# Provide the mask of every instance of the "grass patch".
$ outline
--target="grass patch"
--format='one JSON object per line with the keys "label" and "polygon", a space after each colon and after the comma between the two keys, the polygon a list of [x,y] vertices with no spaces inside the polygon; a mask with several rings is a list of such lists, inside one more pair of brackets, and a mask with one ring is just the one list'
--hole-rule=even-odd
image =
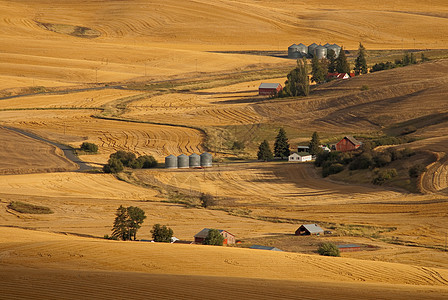
{"label": "grass patch", "polygon": [[40,206],[22,202],[18,201],[13,201],[7,206],[10,210],[11,209],[20,213],[35,214],[51,214],[54,212],[49,208],[44,206]]}

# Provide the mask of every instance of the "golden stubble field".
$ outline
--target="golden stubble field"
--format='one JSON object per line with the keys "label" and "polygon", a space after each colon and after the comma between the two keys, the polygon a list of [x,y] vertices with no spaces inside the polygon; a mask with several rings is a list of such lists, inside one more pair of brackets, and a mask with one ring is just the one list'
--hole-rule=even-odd
{"label": "golden stubble field", "polygon": [[[253,50],[284,52],[291,43],[337,43],[354,50],[360,41],[369,49],[445,49],[448,45],[448,7],[445,0],[417,1],[298,1],[65,1],[61,3],[42,1],[0,1],[0,124],[29,131],[49,140],[76,147],[85,141],[99,144],[99,155],[81,155],[81,159],[99,168],[113,151],[122,150],[153,155],[161,161],[166,154],[200,153],[206,150],[206,133],[229,132],[228,138],[242,138],[253,144],[274,134],[281,125],[298,134],[289,138],[295,144],[305,142],[314,129],[329,139],[345,134],[371,134],[405,122],[416,125],[414,149],[434,151],[437,159],[421,179],[423,195],[414,195],[398,189],[346,184],[322,178],[312,166],[275,163],[221,163],[210,170],[149,170],[125,175],[141,185],[131,184],[107,174],[56,171],[77,169],[55,147],[1,128],[0,173],[0,202],[0,285],[3,299],[28,298],[57,299],[63,294],[70,298],[85,298],[95,294],[99,298],[214,298],[217,287],[228,290],[219,296],[248,299],[297,298],[298,293],[307,299],[346,298],[443,299],[447,297],[447,256],[443,249],[447,228],[447,101],[448,61],[442,60],[318,86],[307,100],[288,99],[270,100],[257,97],[257,87],[262,81],[284,82],[284,70],[294,67],[294,62],[280,57],[244,53]],[[360,226],[371,229],[373,235],[329,237],[324,240],[375,245],[379,250],[347,253],[340,259],[323,258],[314,254],[272,253],[245,249],[105,241],[97,238],[110,233],[115,210],[120,204],[143,207],[148,217],[138,236],[149,240],[151,226],[157,222],[172,227],[177,237],[188,240],[203,227],[225,228],[241,239],[273,237],[287,238],[303,221]],[[187,194],[207,192],[217,197],[221,210],[189,208],[181,204],[161,202],[170,199],[164,188]],[[7,208],[9,201],[21,201],[50,207],[55,214],[38,216],[17,213]],[[383,239],[374,238],[378,229],[397,228],[381,234]],[[155,183],[163,190],[147,188]]]}

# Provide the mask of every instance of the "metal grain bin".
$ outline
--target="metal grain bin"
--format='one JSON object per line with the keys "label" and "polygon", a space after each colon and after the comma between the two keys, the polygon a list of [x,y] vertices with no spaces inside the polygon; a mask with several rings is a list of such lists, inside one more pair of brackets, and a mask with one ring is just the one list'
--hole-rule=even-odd
{"label": "metal grain bin", "polygon": [[298,58],[300,56],[299,47],[298,45],[294,44],[288,47],[288,58]]}
{"label": "metal grain bin", "polygon": [[180,168],[189,168],[189,157],[187,155],[183,154],[182,154],[177,157],[177,167]]}
{"label": "metal grain bin", "polygon": [[336,44],[332,44],[334,45],[331,45],[328,47],[327,48],[329,51],[330,49],[334,51],[336,55],[336,57],[338,57],[341,50],[341,47]]}
{"label": "metal grain bin", "polygon": [[323,47],[327,48],[332,45],[328,43],[327,42],[324,46],[323,44]]}
{"label": "metal grain bin", "polygon": [[189,167],[191,168],[200,167],[201,165],[200,156],[197,154],[194,153],[189,156]]}
{"label": "metal grain bin", "polygon": [[200,162],[202,167],[212,167],[212,155],[206,152],[200,155]]}
{"label": "metal grain bin", "polygon": [[314,43],[308,46],[308,54],[313,55],[314,55],[314,51],[316,47],[317,49],[318,45],[315,43]]}
{"label": "metal grain bin", "polygon": [[321,59],[326,58],[327,54],[327,48],[326,48],[322,46],[317,46],[319,47],[316,47],[314,51],[314,55],[319,59]]}
{"label": "metal grain bin", "polygon": [[306,56],[308,53],[308,47],[302,43],[298,44],[297,46],[302,57]]}
{"label": "metal grain bin", "polygon": [[178,161],[177,157],[173,155],[168,155],[170,156],[165,157],[165,168],[170,169],[177,169],[178,165]]}

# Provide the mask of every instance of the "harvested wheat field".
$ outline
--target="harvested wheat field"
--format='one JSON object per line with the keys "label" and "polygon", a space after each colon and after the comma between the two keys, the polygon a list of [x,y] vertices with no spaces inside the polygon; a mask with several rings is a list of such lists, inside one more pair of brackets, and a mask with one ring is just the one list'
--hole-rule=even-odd
{"label": "harvested wheat field", "polygon": [[[186,299],[446,299],[448,295],[448,263],[446,245],[448,226],[448,54],[448,5],[445,0],[335,1],[196,0],[192,1],[66,1],[56,4],[49,0],[0,1],[0,204],[0,299],[121,299],[125,298]],[[407,139],[408,143],[377,148],[413,149],[418,154],[390,165],[398,170],[400,182],[374,186],[368,170],[342,173],[322,178],[320,169],[309,163],[259,162],[255,160],[259,143],[266,139],[272,144],[280,126],[286,129],[292,149],[307,144],[314,130],[320,133],[322,142],[332,144],[349,134],[365,139],[387,136]],[[310,97],[268,99],[257,94],[261,82],[284,83],[288,73],[297,63],[287,58],[287,47],[294,43],[343,45],[352,64],[360,41],[367,49],[368,65],[402,57],[404,50],[427,55],[431,61],[312,86]],[[168,225],[179,239],[190,243],[202,228],[218,228],[232,232],[241,243],[233,247],[113,241],[102,238],[110,234],[118,206],[137,206],[145,211],[147,217],[136,238],[151,241],[153,224]],[[152,169],[126,169],[115,176],[101,171],[111,154],[119,150],[153,156],[162,164]],[[211,152],[215,160],[211,169],[163,170],[164,156],[198,153]],[[321,257],[315,252],[321,242],[364,245],[367,251],[343,252],[339,258]],[[317,237],[294,236],[295,230],[304,223],[318,223],[328,234]],[[12,202],[45,207],[51,214],[34,214],[13,209]],[[99,153],[88,154],[78,150],[83,141],[97,144]],[[276,252],[245,249],[256,243],[280,248],[286,252]],[[409,167],[424,163],[424,171],[417,179],[409,177]],[[210,207],[200,202],[202,192],[213,197]],[[235,142],[242,142],[243,149],[234,148]],[[72,154],[70,147],[78,151],[79,157]]]}

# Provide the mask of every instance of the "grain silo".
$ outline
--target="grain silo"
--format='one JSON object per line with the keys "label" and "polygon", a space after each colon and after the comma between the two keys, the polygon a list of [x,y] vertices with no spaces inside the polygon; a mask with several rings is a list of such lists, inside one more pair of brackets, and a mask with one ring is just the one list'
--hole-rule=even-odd
{"label": "grain silo", "polygon": [[308,54],[313,55],[314,55],[314,51],[316,47],[317,47],[319,46],[315,43],[312,44],[308,46]]}
{"label": "grain silo", "polygon": [[165,168],[170,169],[177,169],[178,165],[178,161],[177,157],[173,155],[168,155],[170,156],[165,157]]}
{"label": "grain silo", "polygon": [[177,157],[177,167],[180,168],[189,168],[189,157],[187,155],[183,154],[182,154]]}
{"label": "grain silo", "polygon": [[212,167],[212,155],[206,152],[200,155],[200,162],[202,167]]}
{"label": "grain silo", "polygon": [[298,44],[297,46],[300,53],[300,56],[303,57],[307,56],[308,52],[308,47],[302,43]]}
{"label": "grain silo", "polygon": [[327,54],[327,48],[324,47],[320,45],[314,49],[314,55],[319,59],[321,59],[326,58]]}
{"label": "grain silo", "polygon": [[189,156],[189,167],[191,168],[200,167],[201,165],[200,158],[201,157],[197,154],[194,153]]}
{"label": "grain silo", "polygon": [[298,58],[300,56],[299,47],[298,45],[294,44],[288,47],[288,58]]}
{"label": "grain silo", "polygon": [[334,44],[327,47],[328,50],[330,50],[330,49],[334,51],[335,52],[335,56],[338,57],[341,50],[341,47],[336,44]]}
{"label": "grain silo", "polygon": [[327,47],[331,46],[331,44],[327,43],[322,47],[329,48]]}

